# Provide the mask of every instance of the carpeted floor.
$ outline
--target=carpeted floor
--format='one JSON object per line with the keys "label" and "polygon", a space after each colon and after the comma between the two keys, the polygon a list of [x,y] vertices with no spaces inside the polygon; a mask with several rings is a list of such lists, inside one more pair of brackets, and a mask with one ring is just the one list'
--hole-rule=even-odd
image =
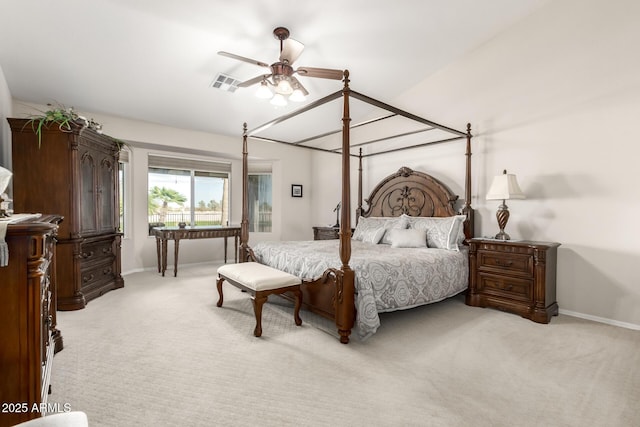
{"label": "carpeted floor", "polygon": [[290,303],[273,296],[263,310],[263,338],[253,338],[254,317],[249,296],[225,284],[225,305],[218,309],[214,278],[217,265],[181,266],[179,277],[161,277],[153,271],[125,276],[125,287],[90,302],[84,310],[58,313],[58,326],[64,338],[64,350],[54,357],[50,402],[68,403],[72,410],[86,411],[91,426],[579,426],[640,426],[640,332],[560,315],[544,326],[501,311],[468,307],[461,296],[425,307],[382,315],[382,325],[377,334],[362,342],[354,338],[348,346],[340,344],[330,322],[302,311],[303,326],[295,327]]}

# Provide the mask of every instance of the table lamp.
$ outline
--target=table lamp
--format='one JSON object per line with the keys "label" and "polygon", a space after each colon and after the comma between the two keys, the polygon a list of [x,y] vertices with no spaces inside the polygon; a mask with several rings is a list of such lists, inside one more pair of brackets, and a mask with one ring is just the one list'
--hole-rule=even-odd
{"label": "table lamp", "polygon": [[10,215],[7,201],[9,200],[5,192],[8,185],[12,176],[12,172],[5,168],[0,167],[0,217],[7,217]]}
{"label": "table lamp", "polygon": [[525,199],[525,196],[519,186],[515,174],[507,174],[507,170],[504,170],[502,175],[495,176],[486,196],[486,200],[502,200],[502,204],[498,208],[496,215],[500,231],[495,237],[495,239],[502,240],[510,240],[510,236],[504,231],[510,215],[505,201],[509,199]]}

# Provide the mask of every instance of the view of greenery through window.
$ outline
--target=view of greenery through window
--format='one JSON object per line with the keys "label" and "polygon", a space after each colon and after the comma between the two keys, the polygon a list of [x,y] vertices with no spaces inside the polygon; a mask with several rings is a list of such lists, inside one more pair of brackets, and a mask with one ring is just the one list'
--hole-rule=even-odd
{"label": "view of greenery through window", "polygon": [[226,173],[207,172],[192,170],[182,170],[150,167],[148,173],[148,220],[151,227],[155,225],[176,226],[182,221],[189,225],[228,225],[229,218],[228,203],[228,177]]}

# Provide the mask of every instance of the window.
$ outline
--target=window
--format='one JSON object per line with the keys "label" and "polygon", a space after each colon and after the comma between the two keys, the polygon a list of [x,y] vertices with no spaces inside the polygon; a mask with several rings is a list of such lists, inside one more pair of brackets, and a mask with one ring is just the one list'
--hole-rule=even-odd
{"label": "window", "polygon": [[119,228],[120,232],[126,235],[127,230],[125,228],[126,221],[124,216],[128,216],[128,206],[126,202],[128,196],[127,192],[129,168],[129,151],[126,149],[122,149],[119,154],[118,169],[119,202]]}
{"label": "window", "polygon": [[248,172],[248,210],[249,232],[272,232],[272,177],[270,173],[256,173]]}
{"label": "window", "polygon": [[152,227],[159,226],[176,226],[183,222],[190,226],[205,225],[229,225],[229,180],[230,164],[197,160],[174,158],[149,155],[148,182],[148,218],[150,235]]}

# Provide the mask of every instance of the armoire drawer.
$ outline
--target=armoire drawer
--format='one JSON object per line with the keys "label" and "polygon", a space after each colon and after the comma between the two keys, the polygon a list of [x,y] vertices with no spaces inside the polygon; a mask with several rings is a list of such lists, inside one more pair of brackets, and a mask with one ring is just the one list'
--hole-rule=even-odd
{"label": "armoire drawer", "polygon": [[113,249],[113,239],[94,241],[82,244],[81,249],[80,257],[84,266],[85,265],[103,261],[107,256],[110,260],[114,256]]}

